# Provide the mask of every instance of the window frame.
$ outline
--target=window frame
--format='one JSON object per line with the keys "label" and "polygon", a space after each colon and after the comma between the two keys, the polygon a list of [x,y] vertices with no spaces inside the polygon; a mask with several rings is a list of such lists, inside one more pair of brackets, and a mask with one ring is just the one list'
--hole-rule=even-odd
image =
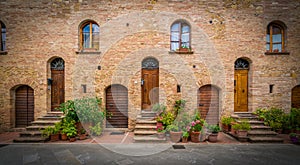
{"label": "window frame", "polygon": [[[283,54],[286,53],[286,25],[285,27],[284,23],[278,21],[274,21],[270,23],[269,23],[266,30],[266,37],[270,36],[267,38],[266,39],[266,54],[281,53]],[[274,42],[273,39],[273,35],[274,31],[273,31],[275,27],[279,29],[280,31],[281,32],[277,34],[281,34],[281,42]],[[276,51],[276,50],[277,49],[273,50],[274,45],[278,45],[276,44],[281,44],[281,52],[280,50]],[[268,49],[267,50],[267,45],[270,48]],[[269,42],[268,43],[268,38],[269,40]]]}
{"label": "window frame", "polygon": [[[95,51],[99,50],[100,44],[99,46],[100,42],[100,26],[94,21],[87,21],[83,23],[82,24],[80,27],[80,49],[81,51],[88,50]],[[90,46],[88,48],[84,47],[84,30],[83,32],[84,26],[85,28],[88,24],[90,27],[89,31],[89,35],[90,39],[89,40],[89,44]],[[99,29],[99,32],[95,32],[93,33],[93,25],[97,25]],[[98,36],[98,41],[93,41],[93,36],[94,36],[93,34],[95,33],[99,33],[97,34]],[[93,42],[95,42],[97,43],[97,46],[95,47],[92,46],[96,44],[93,44]]]}
{"label": "window frame", "polygon": [[[6,37],[7,30],[5,25],[1,20],[0,22],[0,28],[1,32],[0,41],[0,52],[6,52],[7,48],[6,47],[6,41],[7,35]],[[2,31],[2,28],[6,29],[5,30],[5,32]],[[5,35],[5,39],[3,39],[3,33]]]}
{"label": "window frame", "polygon": [[[181,20],[177,21],[175,21],[170,27],[170,51],[175,52],[179,52],[182,47],[181,47],[183,42],[182,41],[182,35],[187,33],[183,33],[182,31],[182,27],[186,25],[187,26],[189,27],[188,36],[189,37],[188,40],[188,52],[192,52],[191,49],[191,28],[190,24],[187,21]],[[175,32],[179,33],[179,37],[178,41],[172,40],[173,34]],[[180,24],[178,25],[179,27],[178,31],[173,31],[172,28],[175,24]],[[172,44],[177,42],[179,47],[175,49],[173,49]]]}

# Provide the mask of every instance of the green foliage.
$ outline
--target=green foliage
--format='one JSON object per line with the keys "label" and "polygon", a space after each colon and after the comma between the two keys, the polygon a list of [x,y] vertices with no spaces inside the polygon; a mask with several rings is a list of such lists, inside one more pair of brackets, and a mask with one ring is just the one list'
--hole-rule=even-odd
{"label": "green foliage", "polygon": [[161,121],[163,124],[163,125],[167,127],[167,126],[172,124],[175,118],[173,114],[170,112],[166,112],[168,113],[164,113],[160,116],[162,117]]}
{"label": "green foliage", "polygon": [[299,136],[295,133],[291,133],[290,132],[289,137],[297,137]]}
{"label": "green foliage", "polygon": [[163,128],[165,127],[159,127],[158,129],[157,127],[157,132],[160,132],[165,133],[167,131]]}
{"label": "green foliage", "polygon": [[79,120],[79,119],[75,110],[75,106],[74,101],[70,100],[67,101],[61,104],[60,105],[57,109],[63,112],[65,116],[66,119],[72,121],[70,120],[75,120],[77,123]]}
{"label": "green foliage", "polygon": [[181,100],[176,100],[174,106],[174,110],[176,118],[177,116],[177,115],[181,113],[184,109],[185,108],[186,100],[185,100],[179,99]]}
{"label": "green foliage", "polygon": [[93,125],[100,122],[102,125],[104,118],[105,120],[106,115],[104,111],[102,111],[99,105],[101,105],[102,101],[100,99],[94,98],[80,98],[82,99],[78,99],[74,100],[74,103],[77,114],[81,122],[86,123],[92,123]]}
{"label": "green foliage", "polygon": [[189,132],[185,131],[183,131],[182,137],[187,138],[189,137]]}
{"label": "green foliage", "polygon": [[166,106],[162,104],[157,103],[152,106],[152,111],[157,113],[159,115],[162,113],[164,113],[166,109]]}
{"label": "green foliage", "polygon": [[225,125],[230,125],[232,121],[233,123],[234,119],[232,117],[228,116],[222,116],[221,121],[222,124]]}
{"label": "green foliage", "polygon": [[234,130],[246,130],[246,131],[250,130],[250,125],[248,120],[242,120],[241,122],[237,123],[232,126]]}
{"label": "green foliage", "polygon": [[171,124],[167,126],[166,129],[168,131],[178,132],[179,131],[179,127],[178,126],[174,124]]}
{"label": "green foliage", "polygon": [[97,136],[101,135],[102,131],[101,122],[97,122],[99,123],[95,124],[95,126],[90,126],[90,130],[92,135],[97,135]]}
{"label": "green foliage", "polygon": [[259,108],[254,112],[252,113],[256,115],[259,117],[259,118],[265,120],[266,119],[265,115],[268,110],[267,109]]}
{"label": "green foliage", "polygon": [[271,128],[275,130],[279,129],[282,129],[282,124],[284,121],[285,116],[286,116],[283,110],[282,109],[274,108],[270,108],[269,110],[265,110],[263,111],[265,119],[265,123],[271,127],[273,127]]}
{"label": "green foliage", "polygon": [[217,125],[208,125],[208,129],[213,133],[217,133],[221,131],[220,127]]}
{"label": "green foliage", "polygon": [[75,127],[76,129],[75,124],[75,120],[68,120],[65,118],[63,119],[62,120],[62,127],[61,125],[62,128],[61,133],[66,134],[68,134],[66,133],[71,130],[68,128],[72,127]]}
{"label": "green foliage", "polygon": [[50,126],[46,127],[43,131],[42,129],[42,136],[45,137],[49,137],[50,135],[54,135],[59,133],[61,131],[62,127],[62,122],[56,122],[54,126]]}
{"label": "green foliage", "polygon": [[186,131],[188,126],[189,126],[192,120],[191,116],[187,113],[185,112],[181,112],[175,120],[174,122],[178,124],[176,125],[178,125],[180,130]]}

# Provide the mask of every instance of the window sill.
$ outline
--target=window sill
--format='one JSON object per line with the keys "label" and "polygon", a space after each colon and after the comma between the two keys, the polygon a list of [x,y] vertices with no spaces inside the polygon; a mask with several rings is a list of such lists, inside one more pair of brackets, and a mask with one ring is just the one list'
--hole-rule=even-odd
{"label": "window sill", "polygon": [[289,52],[265,52],[265,55],[288,55],[291,53]]}
{"label": "window sill", "polygon": [[6,51],[0,51],[0,55],[7,55],[9,53]]}
{"label": "window sill", "polygon": [[195,52],[191,51],[169,51],[169,54],[192,54]]}
{"label": "window sill", "polygon": [[87,51],[81,50],[83,51],[76,51],[76,54],[101,54],[101,52],[99,51],[94,50],[96,51]]}

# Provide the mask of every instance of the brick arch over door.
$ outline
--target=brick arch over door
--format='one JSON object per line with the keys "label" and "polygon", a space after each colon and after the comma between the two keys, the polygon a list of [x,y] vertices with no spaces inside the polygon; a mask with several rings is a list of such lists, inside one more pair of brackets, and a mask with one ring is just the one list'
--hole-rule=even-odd
{"label": "brick arch over door", "polygon": [[127,88],[121,85],[112,85],[107,88],[106,91],[106,110],[108,114],[108,115],[112,115],[111,117],[107,117],[106,123],[106,127],[109,128],[128,128],[128,92]]}
{"label": "brick arch over door", "polygon": [[198,96],[197,100],[198,104],[198,110],[201,115],[201,118],[205,119],[208,124],[218,124],[219,122],[219,89],[211,85],[206,85],[201,87],[200,87],[198,91]]}
{"label": "brick arch over door", "polygon": [[300,85],[295,86],[292,90],[291,103],[291,107],[294,108],[300,108]]}
{"label": "brick arch over door", "polygon": [[18,87],[15,92],[15,127],[25,127],[31,124],[31,123],[34,119],[34,90],[30,87],[26,85],[24,85],[19,87]]}

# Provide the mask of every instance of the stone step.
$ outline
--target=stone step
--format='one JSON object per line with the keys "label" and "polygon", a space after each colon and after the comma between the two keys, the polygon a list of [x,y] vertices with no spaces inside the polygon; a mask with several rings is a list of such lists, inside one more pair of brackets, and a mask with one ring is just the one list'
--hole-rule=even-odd
{"label": "stone step", "polygon": [[13,141],[13,142],[18,143],[43,143],[48,139],[45,137],[17,137],[19,138],[15,138]]}
{"label": "stone step", "polygon": [[50,112],[46,112],[48,113],[44,116],[48,116],[46,117],[51,116],[63,116],[63,112],[57,111],[54,111]]}
{"label": "stone step", "polygon": [[55,124],[56,123],[60,122],[60,120],[39,120],[31,122],[32,126],[50,126]]}
{"label": "stone step", "polygon": [[42,135],[41,131],[24,131],[26,132],[21,132],[20,135],[20,137],[41,137]]}
{"label": "stone step", "polygon": [[148,111],[142,111],[141,114],[142,117],[155,117],[156,116],[156,112]]}
{"label": "stone step", "polygon": [[157,131],[155,130],[135,130],[134,133],[134,135],[153,135],[157,133]]}
{"label": "stone step", "polygon": [[155,117],[143,117],[140,115],[138,115],[137,118],[137,120],[149,120],[147,121],[151,120],[155,120]]}
{"label": "stone step", "polygon": [[249,126],[251,127],[251,130],[258,130],[271,131],[271,127],[263,125],[256,126],[254,125]]}
{"label": "stone step", "polygon": [[248,132],[248,136],[251,137],[273,137],[277,135],[277,133],[273,131],[256,130],[251,130],[249,131]]}
{"label": "stone step", "polygon": [[164,143],[168,141],[166,141],[166,137],[164,138],[159,138],[155,135],[151,135],[153,136],[134,136],[134,138],[133,138],[135,143]]}
{"label": "stone step", "polygon": [[60,120],[63,118],[60,116],[43,116],[45,117],[40,117],[36,119],[39,120],[48,121],[55,120]]}
{"label": "stone step", "polygon": [[138,120],[137,119],[136,124],[155,124],[158,123],[154,120]]}
{"label": "stone step", "polygon": [[135,129],[156,129],[156,125],[137,125],[136,124]]}
{"label": "stone step", "polygon": [[249,137],[249,141],[253,143],[283,143],[283,139],[278,137]]}
{"label": "stone step", "polygon": [[[27,129],[25,130],[30,131],[39,131],[43,130],[49,126],[29,126],[25,128]],[[54,126],[53,125],[53,127],[54,127]]]}

